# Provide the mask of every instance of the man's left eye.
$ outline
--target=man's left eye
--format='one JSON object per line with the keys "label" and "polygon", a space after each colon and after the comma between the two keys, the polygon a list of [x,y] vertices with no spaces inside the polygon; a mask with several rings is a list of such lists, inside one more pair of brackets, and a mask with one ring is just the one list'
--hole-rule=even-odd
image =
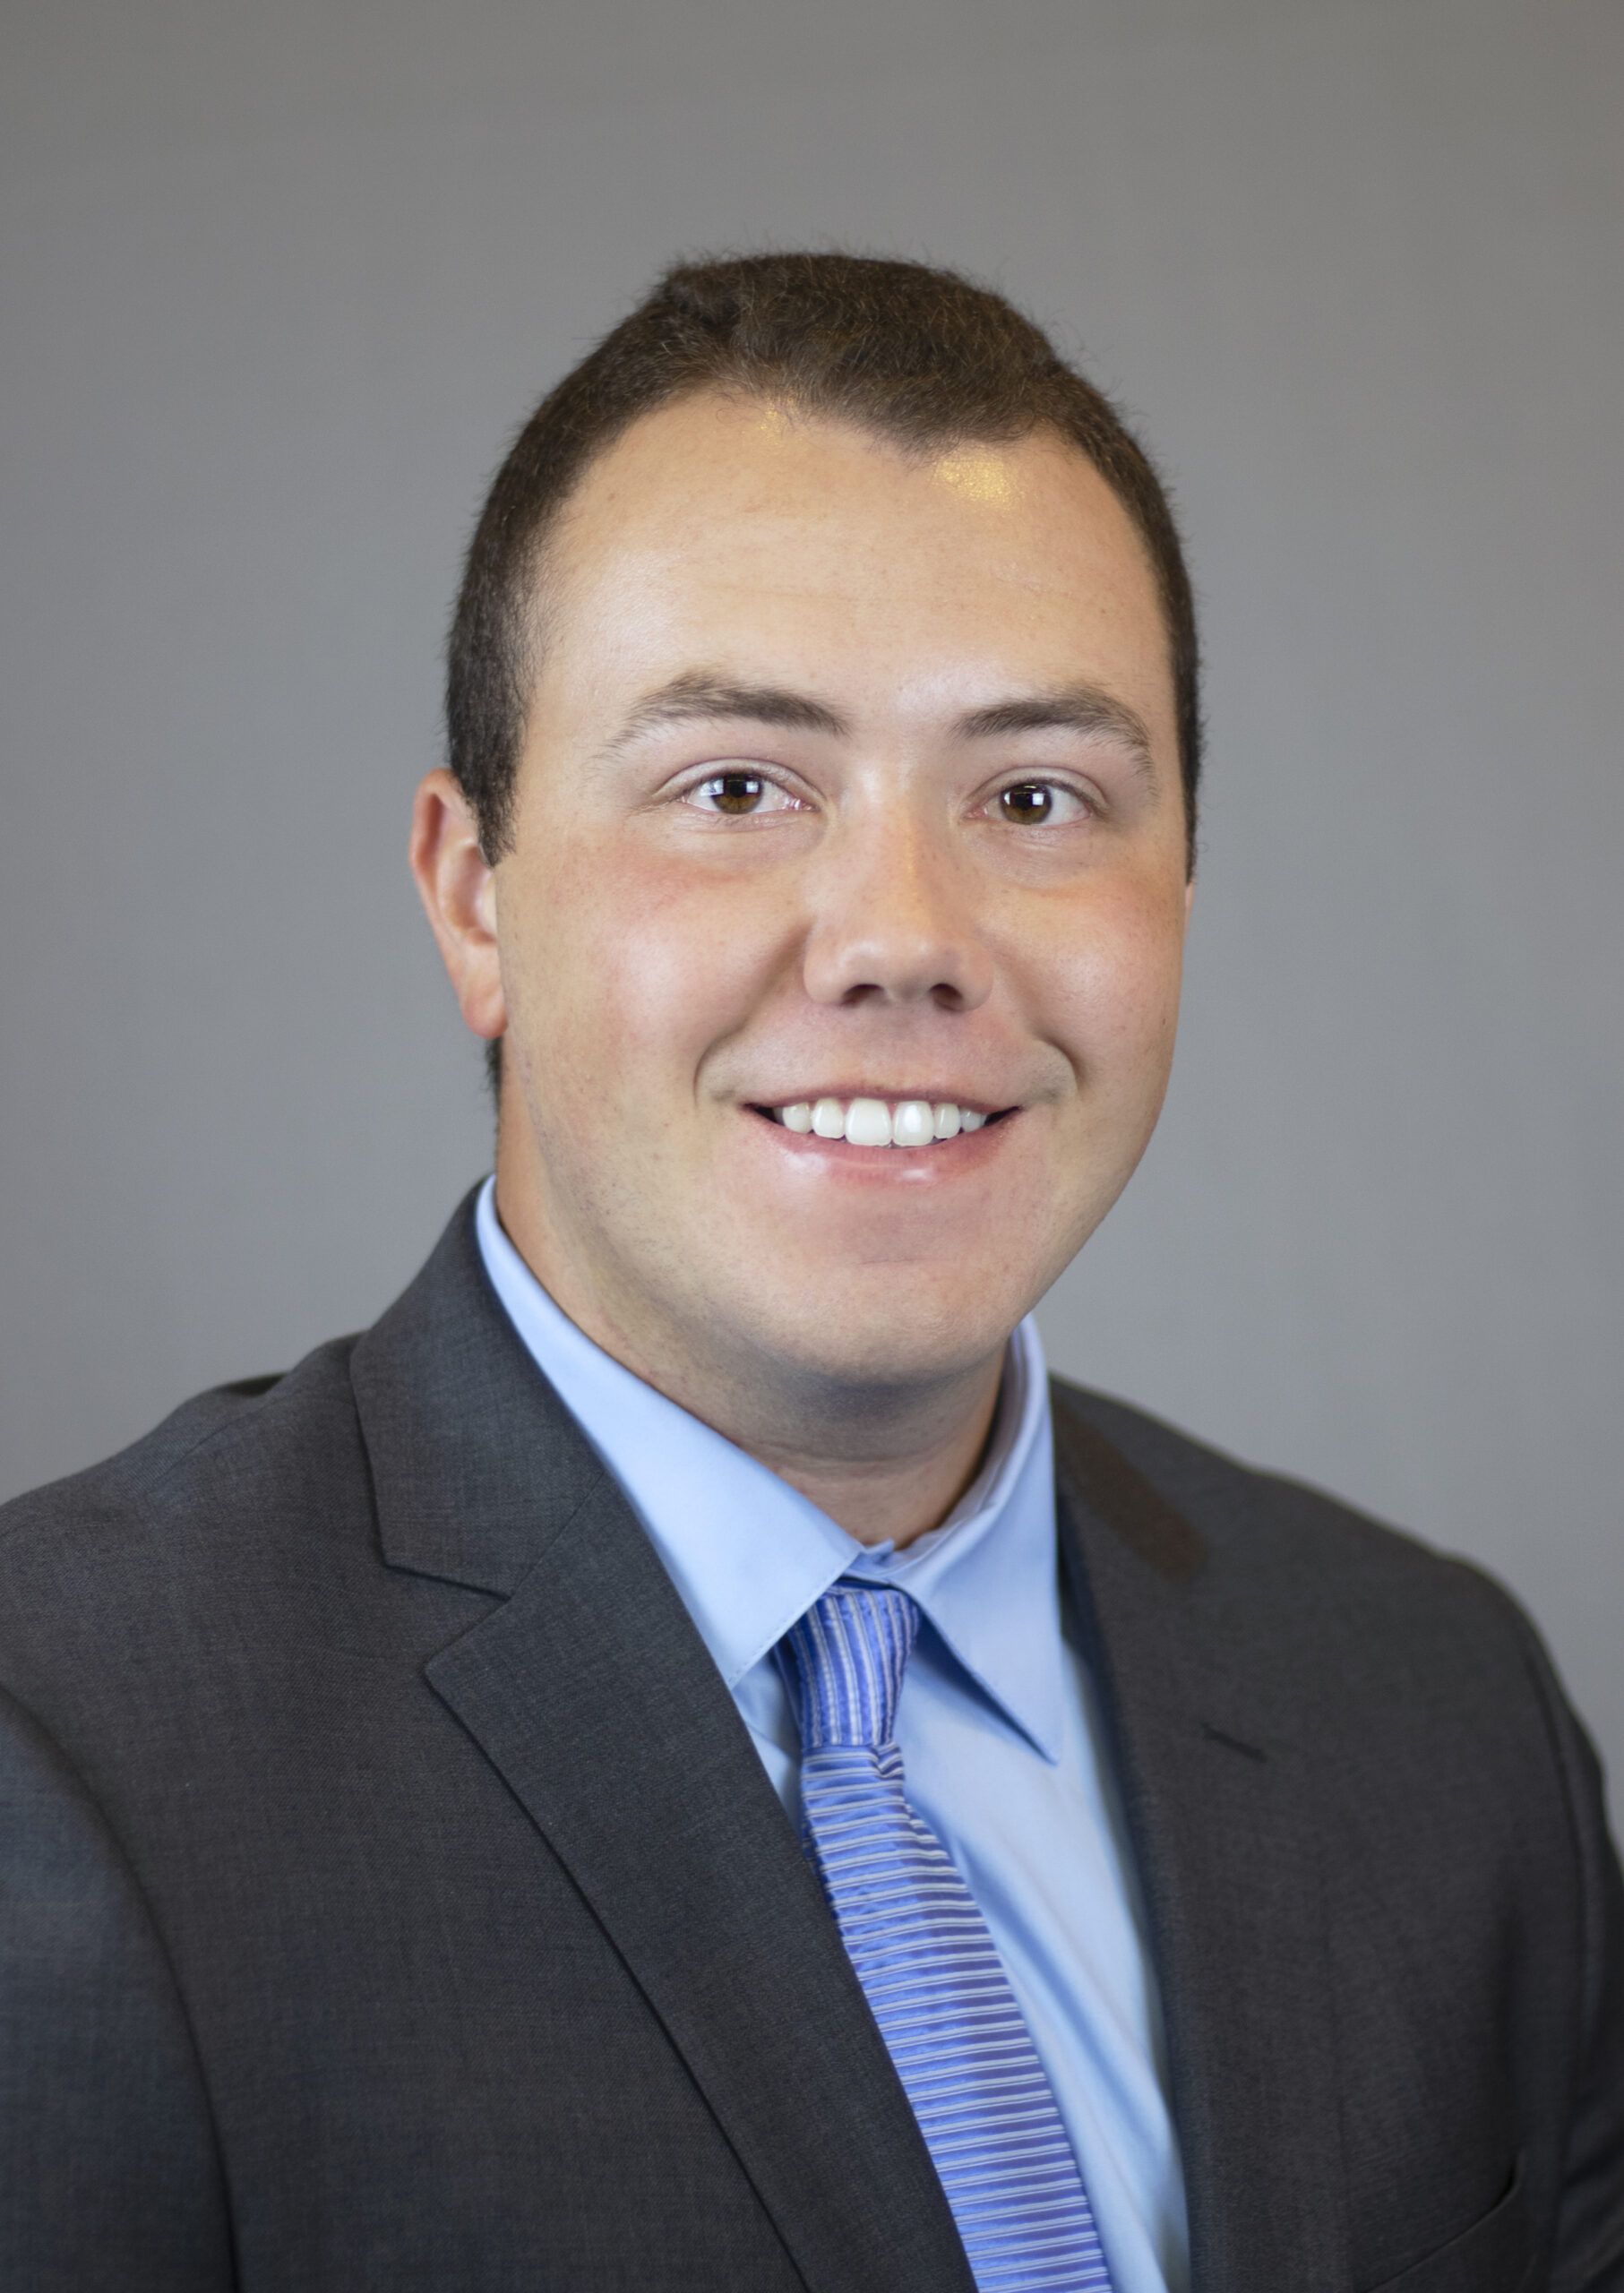
{"label": "man's left eye", "polygon": [[994,801],[1003,811],[1003,818],[1010,824],[1019,826],[1046,826],[1078,817],[1076,812],[1068,814],[1063,808],[1068,803],[1080,808],[1081,815],[1087,816],[1094,809],[1081,793],[1067,784],[1047,779],[1031,779],[1010,785],[1000,791]]}

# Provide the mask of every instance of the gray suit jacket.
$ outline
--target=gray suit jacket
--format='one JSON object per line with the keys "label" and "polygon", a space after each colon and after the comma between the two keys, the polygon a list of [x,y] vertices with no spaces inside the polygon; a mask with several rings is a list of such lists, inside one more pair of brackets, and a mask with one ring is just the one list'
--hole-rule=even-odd
{"label": "gray suit jacket", "polygon": [[[324,1345],[287,1374],[202,1395],[124,1455],[0,1512],[0,2284],[10,2293],[972,2293],[950,2213],[817,1886],[727,1693],[646,1537],[494,1300],[477,1254],[469,1196],[417,1282],[370,1332]],[[1243,1468],[1137,1412],[1054,1380],[1063,1564],[1107,1703],[1151,1924],[1189,2194],[1195,2293],[1482,2293],[1624,2287],[1624,1913],[1592,1755],[1527,1621],[1493,1583],[1305,1488]]]}

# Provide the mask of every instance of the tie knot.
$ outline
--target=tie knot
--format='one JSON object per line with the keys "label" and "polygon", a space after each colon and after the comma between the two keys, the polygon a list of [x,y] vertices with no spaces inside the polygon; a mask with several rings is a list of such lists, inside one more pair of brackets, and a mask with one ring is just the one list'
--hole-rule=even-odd
{"label": "tie knot", "polygon": [[878,1747],[893,1741],[897,1703],[919,1621],[919,1610],[910,1596],[898,1590],[838,1579],[779,1642],[780,1663],[796,1710],[803,1754],[831,1745]]}

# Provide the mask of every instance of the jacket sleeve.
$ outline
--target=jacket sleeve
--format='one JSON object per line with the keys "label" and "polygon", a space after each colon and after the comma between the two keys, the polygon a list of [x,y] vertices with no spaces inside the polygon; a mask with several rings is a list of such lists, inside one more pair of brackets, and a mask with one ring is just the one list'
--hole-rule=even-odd
{"label": "jacket sleeve", "polygon": [[1568,1796],[1579,1868],[1581,1981],[1577,2062],[1550,2285],[1551,2293],[1624,2293],[1624,1889],[1617,1851],[1609,1834],[1601,1765],[1585,1729],[1569,1706],[1536,1636],[1534,1655]]}
{"label": "jacket sleeve", "polygon": [[169,1963],[133,1873],[82,1783],[39,1723],[0,1689],[0,2285],[47,2293],[228,2293],[234,2282],[229,2221],[218,2151],[195,2048]]}

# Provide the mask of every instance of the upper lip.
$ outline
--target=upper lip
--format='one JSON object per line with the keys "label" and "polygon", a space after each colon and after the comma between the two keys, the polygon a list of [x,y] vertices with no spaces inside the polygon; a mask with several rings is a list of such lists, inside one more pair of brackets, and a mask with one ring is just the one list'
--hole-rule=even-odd
{"label": "upper lip", "polygon": [[973,1092],[965,1093],[952,1086],[935,1084],[895,1089],[865,1082],[853,1085],[830,1084],[795,1088],[783,1095],[756,1096],[745,1104],[764,1108],[778,1108],[797,1104],[815,1104],[821,1098],[832,1098],[848,1104],[855,1098],[872,1098],[892,1105],[909,1100],[923,1101],[934,1104],[951,1103],[962,1110],[989,1114],[1008,1110],[1018,1103],[1006,1099],[988,1098]]}

